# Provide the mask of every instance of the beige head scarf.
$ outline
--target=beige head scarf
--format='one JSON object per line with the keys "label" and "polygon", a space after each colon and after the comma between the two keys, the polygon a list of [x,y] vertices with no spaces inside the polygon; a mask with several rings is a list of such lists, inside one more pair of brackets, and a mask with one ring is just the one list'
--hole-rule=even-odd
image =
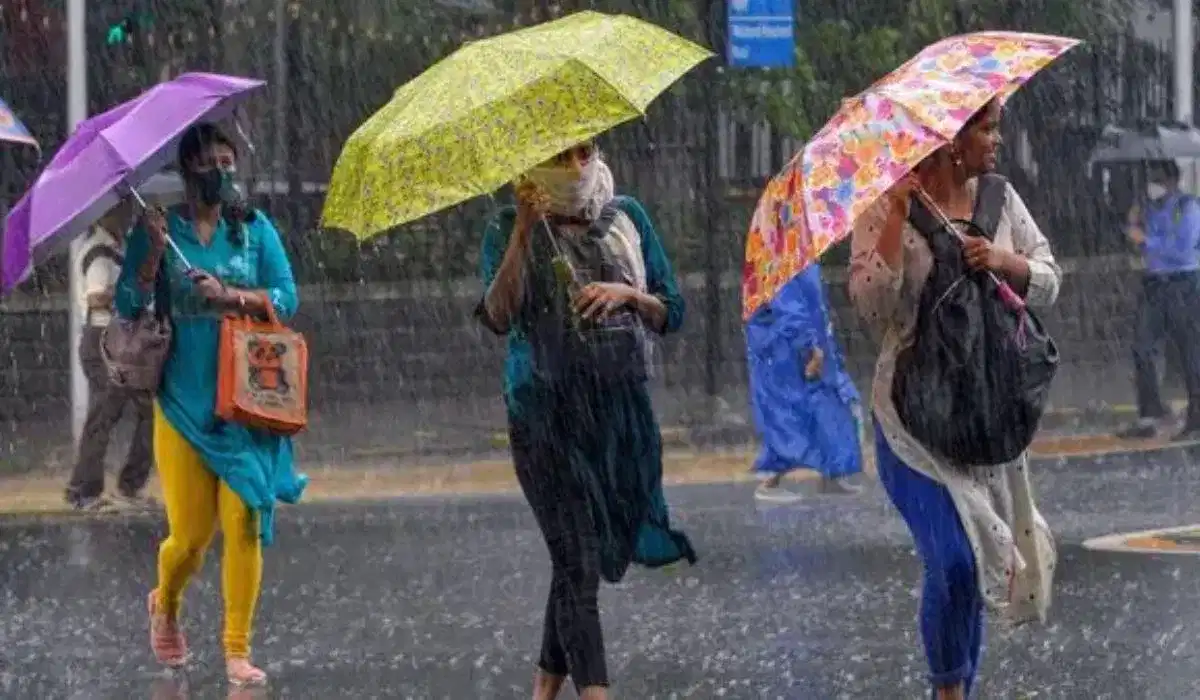
{"label": "beige head scarf", "polygon": [[[552,214],[595,220],[601,211],[615,196],[614,178],[610,169],[599,155],[594,155],[581,170],[561,165],[545,165],[534,167],[525,176],[546,195],[549,201],[548,211]],[[632,285],[642,291],[646,290],[645,262],[642,256],[640,235],[631,220],[622,212],[615,218],[609,239],[613,253],[630,275]]]}

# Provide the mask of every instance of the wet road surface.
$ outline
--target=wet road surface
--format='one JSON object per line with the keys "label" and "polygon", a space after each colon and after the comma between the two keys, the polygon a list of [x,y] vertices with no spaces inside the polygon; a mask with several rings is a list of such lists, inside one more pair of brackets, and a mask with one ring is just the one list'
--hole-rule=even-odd
{"label": "wet road surface", "polygon": [[[906,531],[877,487],[856,498],[814,496],[799,506],[760,511],[753,503],[751,485],[672,488],[673,515],[695,540],[702,559],[695,568],[632,572],[626,581],[601,593],[616,698],[678,698],[924,698],[924,666],[915,624],[919,572]],[[280,523],[279,543],[268,552],[255,652],[273,678],[268,698],[526,698],[549,572],[544,548],[522,501],[500,498],[411,500],[375,505],[314,506],[291,511]],[[1200,663],[1191,645],[1200,630],[1200,557],[1097,553],[1081,549],[1083,539],[1110,532],[1200,522],[1200,508],[1192,502],[1200,480],[1185,454],[1042,466],[1037,475],[1043,509],[1059,537],[1061,559],[1051,622],[1007,632],[991,624],[978,698],[1099,699],[1200,699]],[[146,648],[145,599],[162,524],[154,520],[63,520],[39,522],[1,521],[0,698],[17,700],[169,698],[227,698],[217,641],[219,618],[216,549],[187,597],[186,614],[195,659],[187,694],[167,695]]]}

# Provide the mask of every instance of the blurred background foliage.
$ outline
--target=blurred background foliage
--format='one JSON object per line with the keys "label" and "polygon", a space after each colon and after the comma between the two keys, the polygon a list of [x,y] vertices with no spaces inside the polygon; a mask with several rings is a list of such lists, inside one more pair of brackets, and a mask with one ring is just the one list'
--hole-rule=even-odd
{"label": "blurred background foliage", "polygon": [[[1012,100],[1005,129],[1010,151],[1040,154],[1035,168],[1008,168],[1063,255],[1122,251],[1121,235],[1108,229],[1111,212],[1105,207],[1062,206],[1062,198],[1097,198],[1083,162],[1102,124],[1170,115],[1166,48],[1133,39],[1130,14],[1143,7],[1126,0],[808,0],[796,6],[796,66],[786,70],[735,70],[714,59],[656,102],[646,119],[617,129],[602,140],[623,190],[638,193],[654,214],[681,271],[737,274],[748,215],[765,177],[784,164],[845,98],[860,91],[924,46],[947,35],[973,29],[1020,29],[1078,36],[1088,42]],[[241,116],[254,143],[250,166],[254,193],[287,232],[303,280],[356,285],[370,280],[448,287],[475,273],[479,233],[496,200],[480,199],[358,245],[347,236],[318,230],[322,188],[345,138],[400,85],[466,41],[586,8],[633,14],[679,32],[724,53],[725,3],[719,0],[114,0],[88,3],[90,107],[100,111],[184,70],[210,70],[263,77],[272,83],[266,95]],[[5,0],[0,9],[0,79],[6,98],[52,152],[65,134],[64,0]],[[30,155],[5,151],[0,157],[0,202],[13,203],[39,165]],[[41,269],[32,286],[59,289],[63,280],[61,263]],[[1054,194],[1038,199],[1046,179],[1056,183]]]}

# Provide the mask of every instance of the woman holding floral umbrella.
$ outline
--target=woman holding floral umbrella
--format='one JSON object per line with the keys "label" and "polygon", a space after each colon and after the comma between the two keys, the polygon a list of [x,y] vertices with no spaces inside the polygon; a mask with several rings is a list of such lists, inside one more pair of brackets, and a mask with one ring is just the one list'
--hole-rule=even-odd
{"label": "woman holding floral umbrella", "polygon": [[[920,624],[930,670],[931,695],[939,700],[967,698],[973,686],[982,644],[982,613],[987,606],[1015,625],[1046,617],[1056,554],[1052,537],[1034,503],[1025,456],[986,468],[966,468],[913,436],[896,410],[895,372],[897,356],[914,345],[916,319],[932,309],[921,306],[922,291],[931,267],[931,250],[909,219],[911,194],[951,219],[972,219],[979,176],[995,169],[1001,104],[1033,75],[1079,42],[1074,39],[1012,32],[983,32],[939,41],[859,95],[849,100],[768,189],[757,211],[747,248],[747,271],[743,286],[747,317],[827,247],[853,233],[850,293],[855,306],[882,341],[872,394],[878,472],[888,494],[909,527],[925,567]],[[1061,277],[1045,239],[1012,186],[1005,183],[994,238],[963,242],[965,263],[1021,295],[1020,307],[1053,303]]]}

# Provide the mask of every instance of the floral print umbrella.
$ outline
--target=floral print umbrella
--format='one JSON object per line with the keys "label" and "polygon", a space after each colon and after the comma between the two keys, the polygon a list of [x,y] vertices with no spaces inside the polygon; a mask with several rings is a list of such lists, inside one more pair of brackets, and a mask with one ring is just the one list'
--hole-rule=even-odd
{"label": "floral print umbrella", "polygon": [[391,101],[359,127],[348,140],[335,165],[323,214],[324,226],[348,230],[361,239],[494,190],[548,158],[624,122],[642,116],[649,103],[694,66],[712,55],[708,50],[656,26],[631,17],[584,11],[547,23],[467,44],[397,90]]}
{"label": "floral print umbrella", "polygon": [[766,187],[754,212],[748,236],[743,273],[743,318],[747,320],[800,270],[850,233],[855,218],[934,150],[949,143],[973,114],[994,98],[1005,100],[1046,65],[1080,42],[1072,38],[1016,32],[982,32],[947,38],[928,47],[859,95],[844,101],[840,110]]}

